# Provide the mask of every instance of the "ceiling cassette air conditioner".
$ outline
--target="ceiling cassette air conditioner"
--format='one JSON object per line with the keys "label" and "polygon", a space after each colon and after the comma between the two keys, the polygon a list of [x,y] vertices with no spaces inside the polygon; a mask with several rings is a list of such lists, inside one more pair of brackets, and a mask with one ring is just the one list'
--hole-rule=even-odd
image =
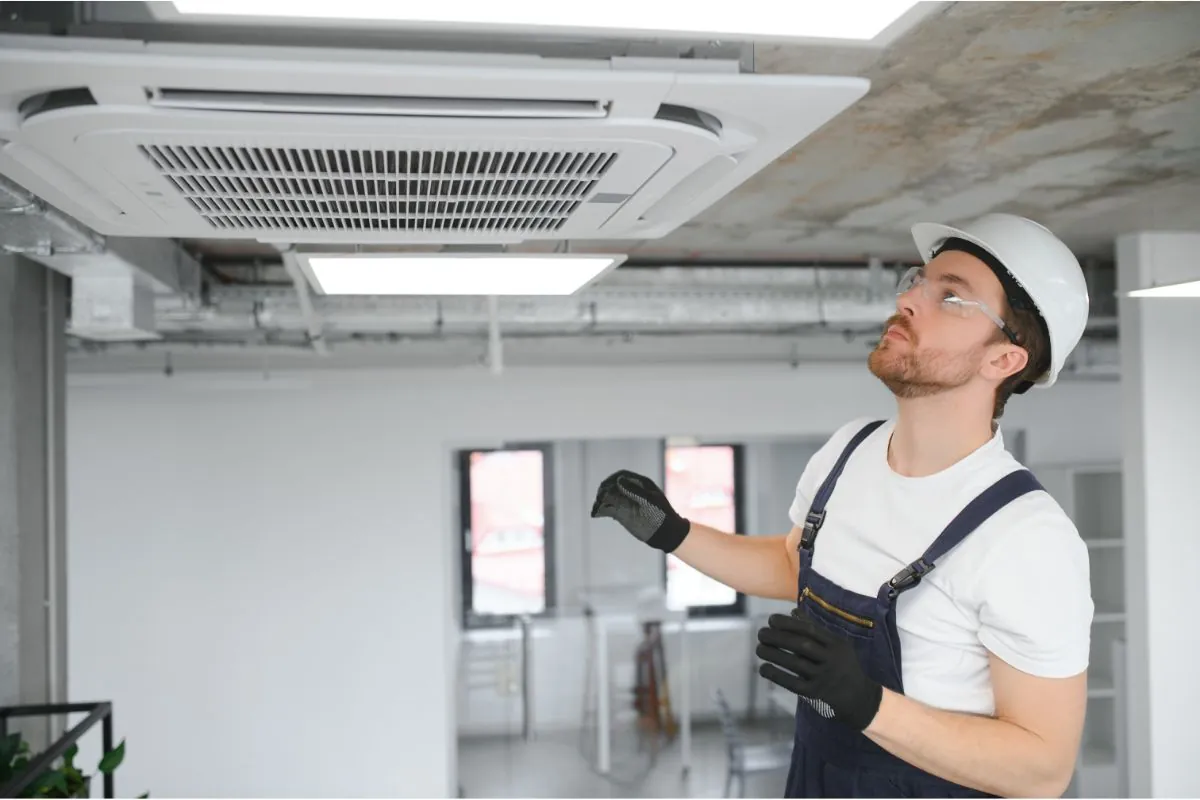
{"label": "ceiling cassette air conditioner", "polygon": [[741,74],[733,62],[627,58],[596,60],[369,51],[170,44],[15,36],[0,39],[0,172],[104,235],[244,239],[289,243],[502,244],[541,239],[649,239],[664,235],[706,209],[862,97],[870,86],[864,78]]}

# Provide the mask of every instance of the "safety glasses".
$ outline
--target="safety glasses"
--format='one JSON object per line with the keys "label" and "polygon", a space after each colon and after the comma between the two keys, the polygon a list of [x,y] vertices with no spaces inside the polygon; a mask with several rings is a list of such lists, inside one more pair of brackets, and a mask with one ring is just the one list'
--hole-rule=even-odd
{"label": "safety glasses", "polygon": [[1017,344],[1016,336],[1006,323],[983,302],[966,296],[960,285],[953,281],[941,279],[930,281],[926,275],[924,267],[916,266],[908,269],[901,278],[897,286],[897,297],[917,288],[925,299],[936,302],[939,308],[948,313],[965,319],[976,313],[981,313],[995,324],[1013,344]]}

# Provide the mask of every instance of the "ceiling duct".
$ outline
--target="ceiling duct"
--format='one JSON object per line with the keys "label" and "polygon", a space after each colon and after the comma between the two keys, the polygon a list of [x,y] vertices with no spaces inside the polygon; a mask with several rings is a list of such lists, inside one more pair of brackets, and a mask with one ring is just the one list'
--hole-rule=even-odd
{"label": "ceiling duct", "polygon": [[19,254],[72,277],[72,303],[68,331],[77,337],[101,341],[147,340],[160,338],[155,329],[155,297],[173,295],[178,305],[192,308],[199,303],[200,265],[171,240],[157,239],[104,238],[52,207],[19,186],[0,178],[0,244],[7,253]]}
{"label": "ceiling duct", "polygon": [[104,275],[83,273],[76,276],[72,283],[71,317],[67,329],[70,334],[95,341],[141,341],[162,338],[156,330],[154,296],[152,290],[139,282],[130,271],[123,274]]}
{"label": "ceiling duct", "polygon": [[[377,336],[488,336],[494,319],[506,337],[529,334],[571,336],[653,333],[677,335],[728,332],[796,336],[822,333],[875,337],[895,308],[894,290],[899,271],[881,264],[875,269],[808,267],[673,267],[617,269],[600,281],[570,296],[505,296],[497,299],[494,310],[485,296],[385,296],[313,295],[305,302],[290,283],[270,286],[233,283],[211,287],[207,305],[199,309],[166,296],[156,300],[157,328],[169,338],[255,341],[294,334],[313,339],[315,329],[332,350],[357,338]],[[1117,319],[1094,315],[1089,321],[1089,337],[1112,338]]]}
{"label": "ceiling duct", "polygon": [[[320,320],[323,336],[332,343],[367,334],[487,336],[497,323],[507,336],[529,333],[564,335],[651,332],[698,332],[711,331],[773,332],[819,328],[875,331],[895,307],[890,291],[897,278],[890,270],[874,279],[866,271],[817,268],[657,268],[613,271],[600,282],[569,296],[508,296],[495,299],[473,296],[346,296],[312,295],[306,302],[290,287],[212,286],[206,308],[189,308],[170,298],[159,299],[157,328],[170,336],[253,336],[263,333],[311,332],[314,318]],[[888,291],[879,292],[879,284],[889,284]]]}
{"label": "ceiling duct", "polygon": [[105,236],[245,239],[292,244],[513,244],[530,240],[649,239],[663,236],[706,209],[861,98],[870,84],[860,77],[742,74],[736,61],[641,58],[555,59],[521,56],[173,44],[12,36],[0,40],[0,171]]}
{"label": "ceiling duct", "polygon": [[[274,285],[222,284],[213,286],[201,308],[166,295],[156,298],[156,328],[163,338],[152,345],[90,344],[75,351],[80,358],[97,357],[93,369],[159,366],[165,354],[247,364],[288,354],[301,359],[318,345],[329,354],[321,363],[387,366],[498,366],[645,363],[784,361],[843,360],[860,362],[878,338],[883,322],[895,309],[893,293],[900,270],[873,259],[870,267],[666,267],[618,269],[575,295],[566,297],[376,296],[313,295],[306,304],[290,283]],[[1116,318],[1092,317],[1071,374],[1113,375]]]}

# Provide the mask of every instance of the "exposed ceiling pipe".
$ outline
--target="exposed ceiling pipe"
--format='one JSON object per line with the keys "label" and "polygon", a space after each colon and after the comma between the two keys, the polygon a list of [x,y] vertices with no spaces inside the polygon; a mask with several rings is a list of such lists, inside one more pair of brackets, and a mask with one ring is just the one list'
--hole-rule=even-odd
{"label": "exposed ceiling pipe", "polygon": [[498,306],[498,298],[494,295],[488,296],[489,336],[488,361],[493,374],[500,375],[503,370],[503,347],[500,334]]}
{"label": "exposed ceiling pipe", "polygon": [[882,259],[875,257],[871,257],[868,262],[868,290],[872,300],[876,300],[884,296],[886,290],[895,286],[895,282],[886,287],[883,275],[883,264]]}
{"label": "exposed ceiling pipe", "polygon": [[328,355],[328,347],[324,336],[322,320],[319,314],[314,310],[308,282],[295,256],[294,247],[280,247],[282,261],[292,281],[301,316],[313,350],[320,355]]}
{"label": "exposed ceiling pipe", "polygon": [[[590,335],[607,333],[725,331],[798,333],[817,330],[874,332],[894,310],[889,270],[873,277],[868,271],[830,270],[818,281],[813,269],[763,270],[770,276],[733,276],[741,270],[694,270],[666,271],[656,277],[637,270],[626,276],[619,269],[603,283],[568,297],[398,297],[310,296],[306,307],[293,289],[228,286],[212,287],[209,307],[194,310],[171,298],[159,298],[157,328],[167,334],[257,336],[264,332],[310,331],[313,313],[325,327],[324,339],[379,335],[447,335],[460,332],[487,338],[494,321],[509,336],[526,332]],[[1108,335],[1116,331],[1116,319],[1096,315],[1089,322],[1089,335]],[[884,286],[873,299],[872,285],[877,276]]]}
{"label": "exposed ceiling pipe", "polygon": [[[616,328],[690,328],[707,326],[721,328],[811,325],[826,321],[833,326],[880,324],[893,309],[889,291],[872,303],[865,272],[833,270],[819,281],[813,269],[761,270],[723,269],[666,269],[650,274],[636,270],[626,274],[620,269],[599,284],[574,295],[562,297],[501,297],[492,302],[483,297],[336,296],[312,295],[308,301],[323,324],[342,332],[404,332],[472,329],[484,334],[494,316],[510,330],[525,327],[556,328],[577,333]],[[205,309],[189,309],[167,298],[158,303],[159,322],[165,330],[208,330],[255,329],[256,310],[276,329],[308,328],[311,322],[296,290],[255,286],[213,286]]]}
{"label": "exposed ceiling pipe", "polygon": [[[649,364],[724,363],[741,365],[773,363],[790,370],[809,363],[841,363],[862,365],[874,343],[868,337],[848,340],[832,330],[802,337],[713,332],[682,333],[663,331],[631,335],[618,334],[586,336],[545,333],[504,334],[504,373],[529,366],[560,367]],[[289,336],[252,345],[235,339],[219,340],[207,337],[152,346],[129,343],[72,342],[71,363],[74,371],[142,370],[161,371],[164,347],[177,368],[229,369],[256,368],[269,356],[273,367],[292,366],[310,370],[328,367],[433,368],[479,368],[481,336],[458,333],[436,336],[430,334],[396,337],[386,335],[340,340],[328,359],[313,359],[306,337],[298,331]],[[1082,343],[1066,364],[1063,377],[1113,379],[1120,375],[1119,343],[1101,340]]]}

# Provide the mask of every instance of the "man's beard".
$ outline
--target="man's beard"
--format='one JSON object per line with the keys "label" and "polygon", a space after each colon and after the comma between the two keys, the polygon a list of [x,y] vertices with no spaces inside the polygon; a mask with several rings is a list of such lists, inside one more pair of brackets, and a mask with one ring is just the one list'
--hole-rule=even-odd
{"label": "man's beard", "polygon": [[905,318],[893,317],[884,325],[884,330],[894,324],[908,336],[907,343],[897,343],[884,337],[868,357],[869,370],[898,398],[905,399],[923,397],[941,393],[963,386],[976,374],[980,348],[975,348],[965,353],[951,353],[939,350],[919,350],[914,332]]}

